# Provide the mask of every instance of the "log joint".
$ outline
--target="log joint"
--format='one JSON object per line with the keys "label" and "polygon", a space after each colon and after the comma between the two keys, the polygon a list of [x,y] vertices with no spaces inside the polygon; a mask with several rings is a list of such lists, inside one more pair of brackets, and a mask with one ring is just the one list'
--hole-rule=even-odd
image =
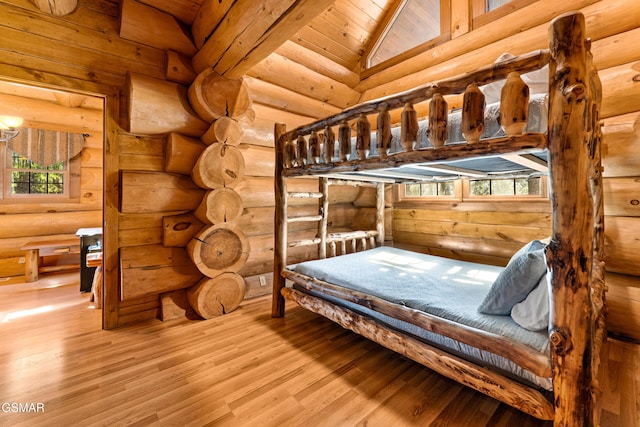
{"label": "log joint", "polygon": [[572,347],[571,340],[569,335],[566,331],[558,329],[552,329],[550,333],[550,342],[554,351],[556,355],[561,356],[567,353]]}

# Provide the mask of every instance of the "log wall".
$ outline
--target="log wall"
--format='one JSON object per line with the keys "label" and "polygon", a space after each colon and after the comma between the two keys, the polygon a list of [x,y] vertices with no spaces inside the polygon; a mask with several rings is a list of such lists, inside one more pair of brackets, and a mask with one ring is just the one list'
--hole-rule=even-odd
{"label": "log wall", "polygon": [[[594,60],[601,71],[604,93],[605,193],[608,270],[620,280],[611,281],[610,294],[615,297],[609,326],[616,332],[638,337],[640,321],[633,325],[624,321],[637,305],[637,282],[624,277],[639,277],[638,196],[640,125],[640,84],[636,78],[640,53],[636,40],[640,31],[640,13],[634,0],[576,0],[565,2],[539,0],[497,21],[473,30],[462,0],[452,0],[455,23],[451,41],[374,74],[364,72],[361,81],[355,69],[328,60],[303,42],[287,41],[245,74],[256,118],[243,123],[244,138],[239,146],[246,163],[245,177],[234,189],[243,197],[243,213],[236,221],[246,233],[252,250],[241,272],[247,285],[247,298],[270,289],[273,199],[273,122],[284,122],[289,129],[335,112],[354,103],[404,90],[428,81],[472,69],[476,64],[493,62],[505,50],[515,54],[546,47],[546,27],[554,15],[579,8],[587,17],[587,33],[593,40]],[[185,190],[174,175],[184,174],[182,159],[166,171],[167,135],[145,135],[127,130],[127,78],[133,76],[165,82],[182,91],[196,78],[189,56],[194,52],[181,24],[163,13],[181,14],[177,11],[149,11],[165,24],[160,38],[152,27],[134,19],[142,3],[126,2],[127,19],[120,19],[120,2],[113,0],[79,1],[75,12],[58,18],[40,11],[28,0],[7,0],[0,3],[0,42],[4,48],[0,61],[0,76],[36,84],[85,91],[107,97],[105,148],[93,141],[83,160],[83,209],[31,205],[23,208],[1,206],[6,214],[24,215],[47,211],[73,211],[75,216],[93,212],[93,222],[102,206],[108,227],[105,231],[105,326],[111,328],[158,316],[159,296],[152,293],[120,292],[120,251],[130,256],[143,247],[149,251],[149,259],[158,259],[166,230],[163,217],[187,215],[193,207],[165,205],[141,210],[132,197],[121,211],[120,196],[135,196],[134,187],[122,189],[122,177],[136,183],[152,176],[187,194],[198,189]],[[529,236],[547,236],[549,207],[535,204],[525,208],[504,203],[483,205],[466,203],[455,206],[399,206],[393,220],[395,243],[419,250],[500,264]],[[373,205],[371,194],[336,188],[333,197],[340,203],[331,213],[331,221],[337,230],[359,226]],[[26,236],[0,237],[0,253],[11,254],[3,259],[19,257],[16,249]],[[98,193],[103,184],[97,162],[104,148],[105,204]],[[486,217],[521,217],[503,229]],[[154,116],[133,116],[144,130],[152,129]],[[139,277],[136,272],[152,266],[128,263],[127,278]],[[193,120],[196,138],[207,128],[198,120]],[[451,216],[466,214],[459,222],[440,216],[451,208]],[[303,224],[294,224],[301,236],[314,231]],[[295,184],[315,192],[315,180]],[[196,13],[177,19],[190,26]],[[293,257],[308,258],[313,253],[301,251]],[[196,49],[204,43],[192,32]],[[303,212],[314,208],[296,200]],[[539,215],[534,220],[525,219],[527,214]],[[64,230],[55,236],[64,236],[73,231]],[[437,234],[427,230],[432,226],[439,230]]]}

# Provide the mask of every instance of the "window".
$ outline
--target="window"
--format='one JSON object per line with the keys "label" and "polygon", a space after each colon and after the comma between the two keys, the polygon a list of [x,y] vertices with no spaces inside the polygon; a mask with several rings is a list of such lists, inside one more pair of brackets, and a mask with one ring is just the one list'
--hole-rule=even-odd
{"label": "window", "polygon": [[455,188],[454,181],[446,181],[444,182],[428,182],[409,184],[405,184],[405,196],[410,197],[439,196],[455,196]]}
{"label": "window", "polygon": [[498,178],[475,179],[463,178],[455,180],[441,181],[430,181],[415,183],[408,183],[401,186],[400,200],[422,200],[427,199],[433,201],[449,201],[453,200],[460,201],[472,199],[477,200],[494,200],[507,198],[530,199],[536,199],[547,198],[547,176],[535,176],[533,177]]}
{"label": "window", "polygon": [[479,196],[543,196],[542,192],[541,177],[535,177],[531,178],[519,178],[469,180],[469,186],[468,197]]}
{"label": "window", "polygon": [[381,26],[377,34],[373,36],[374,43],[365,56],[366,60],[365,68],[368,69],[384,63],[390,65],[395,62],[441,43],[449,39],[450,11],[450,2],[443,0],[402,0],[395,10]]}
{"label": "window", "polygon": [[538,0],[472,0],[471,2],[473,22],[473,27],[476,28],[507,15],[512,12],[533,3]]}
{"label": "window", "polygon": [[0,164],[2,168],[0,176],[0,202],[4,200],[14,203],[18,200],[23,201],[40,201],[44,200],[65,202],[79,197],[80,178],[80,155],[66,161],[61,161],[45,165],[34,162],[7,147],[3,141],[0,145]]}
{"label": "window", "polygon": [[17,152],[12,152],[10,161],[7,169],[10,176],[10,187],[8,192],[11,196],[20,195],[65,195],[65,184],[68,180],[68,162],[59,162],[46,166],[39,165],[21,156]]}

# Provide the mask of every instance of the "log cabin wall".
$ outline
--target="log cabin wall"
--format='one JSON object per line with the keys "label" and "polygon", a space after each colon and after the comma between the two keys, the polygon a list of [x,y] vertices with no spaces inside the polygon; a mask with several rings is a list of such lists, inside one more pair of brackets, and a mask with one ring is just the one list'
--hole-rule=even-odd
{"label": "log cabin wall", "polygon": [[[376,72],[360,71],[347,52],[357,39],[366,39],[371,33],[353,34],[353,27],[333,20],[337,16],[355,16],[359,27],[373,31],[376,21],[354,12],[354,1],[340,1],[324,12],[314,11],[318,17],[282,41],[267,40],[272,52],[256,63],[236,70],[246,81],[252,98],[255,120],[243,124],[244,138],[239,147],[247,164],[244,178],[235,189],[242,195],[244,210],[238,221],[250,242],[251,252],[240,272],[247,284],[247,297],[269,292],[273,241],[273,122],[284,122],[289,129],[362,101],[394,93],[492,61],[505,51],[518,54],[547,46],[546,29],[552,17],[569,10],[581,10],[587,18],[587,32],[593,40],[594,57],[604,83],[605,154],[607,251],[609,275],[610,328],[615,332],[640,339],[640,313],[638,197],[640,126],[637,38],[640,13],[634,0],[535,1],[503,18],[473,30],[468,0],[451,0],[451,41]],[[163,217],[186,214],[194,207],[164,205],[160,207],[121,209],[120,196],[159,188],[180,189],[186,184],[190,193],[199,192],[185,180],[165,171],[163,163],[170,135],[125,131],[127,76],[140,76],[162,82],[179,82],[185,89],[196,76],[189,58],[201,69],[207,68],[197,50],[215,48],[197,11],[228,10],[234,2],[203,1],[143,2],[98,0],[92,2],[80,0],[73,14],[55,17],[40,11],[28,0],[0,1],[3,54],[0,58],[0,75],[29,82],[91,92],[106,96],[105,173],[105,243],[109,244],[105,258],[106,308],[103,315],[108,329],[158,316],[160,302],[157,294],[171,288],[164,279],[156,292],[143,287],[168,271],[176,271],[185,257],[179,249],[166,250],[162,244]],[[546,236],[549,207],[537,204],[518,206],[518,216],[508,216],[517,208],[508,204],[464,203],[456,205],[399,205],[395,211],[393,242],[424,250],[483,259],[492,263],[503,263],[519,243],[534,235]],[[331,214],[334,229],[356,228],[365,211],[374,206],[372,192],[335,187],[331,195],[341,203]],[[461,225],[446,228],[442,218],[437,225],[442,234],[424,233],[425,240],[416,241],[414,230],[425,230],[450,207]],[[487,214],[512,218],[507,234],[486,220]],[[145,22],[161,22],[164,34],[154,36]],[[302,248],[291,253],[295,260],[315,256]],[[301,235],[315,233],[314,226],[296,224]],[[315,191],[316,182],[300,180],[300,189]],[[383,14],[393,2],[376,2],[377,13]],[[301,202],[294,208],[309,213],[316,207]],[[121,263],[126,277],[124,300],[120,284]],[[342,28],[329,38],[320,30]],[[333,2],[315,2],[313,8],[327,8]],[[185,35],[183,28],[191,26],[191,37]],[[156,270],[154,277],[139,274]],[[136,21],[135,16],[145,16],[143,23]],[[294,27],[285,18],[283,27]],[[155,122],[152,114],[145,121]]]}

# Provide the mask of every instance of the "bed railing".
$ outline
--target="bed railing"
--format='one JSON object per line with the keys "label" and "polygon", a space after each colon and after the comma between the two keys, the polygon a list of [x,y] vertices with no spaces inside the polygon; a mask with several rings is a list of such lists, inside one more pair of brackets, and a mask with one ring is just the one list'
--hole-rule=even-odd
{"label": "bed railing", "polygon": [[[496,154],[537,151],[546,147],[546,136],[535,133],[523,134],[527,119],[529,90],[519,76],[528,72],[538,70],[549,63],[549,54],[548,50],[539,50],[522,56],[505,60],[478,70],[423,86],[403,93],[357,105],[327,118],[299,127],[287,132],[282,128],[276,136],[276,149],[283,175],[290,176],[358,171],[398,166],[405,164],[469,158],[492,153]],[[504,90],[501,105],[502,124],[506,133],[506,137],[479,140],[483,131],[485,100],[479,86],[505,79],[508,90]],[[449,110],[445,96],[463,94],[462,119],[462,131],[467,143],[447,144],[447,123]],[[428,108],[430,148],[415,150],[418,128],[418,114],[414,106],[429,100]],[[403,150],[393,153],[389,152],[392,135],[392,111],[402,109],[400,113],[400,143]],[[355,146],[356,158],[351,158],[352,146],[352,128],[355,129]],[[375,144],[372,144],[372,123],[375,124]]]}

